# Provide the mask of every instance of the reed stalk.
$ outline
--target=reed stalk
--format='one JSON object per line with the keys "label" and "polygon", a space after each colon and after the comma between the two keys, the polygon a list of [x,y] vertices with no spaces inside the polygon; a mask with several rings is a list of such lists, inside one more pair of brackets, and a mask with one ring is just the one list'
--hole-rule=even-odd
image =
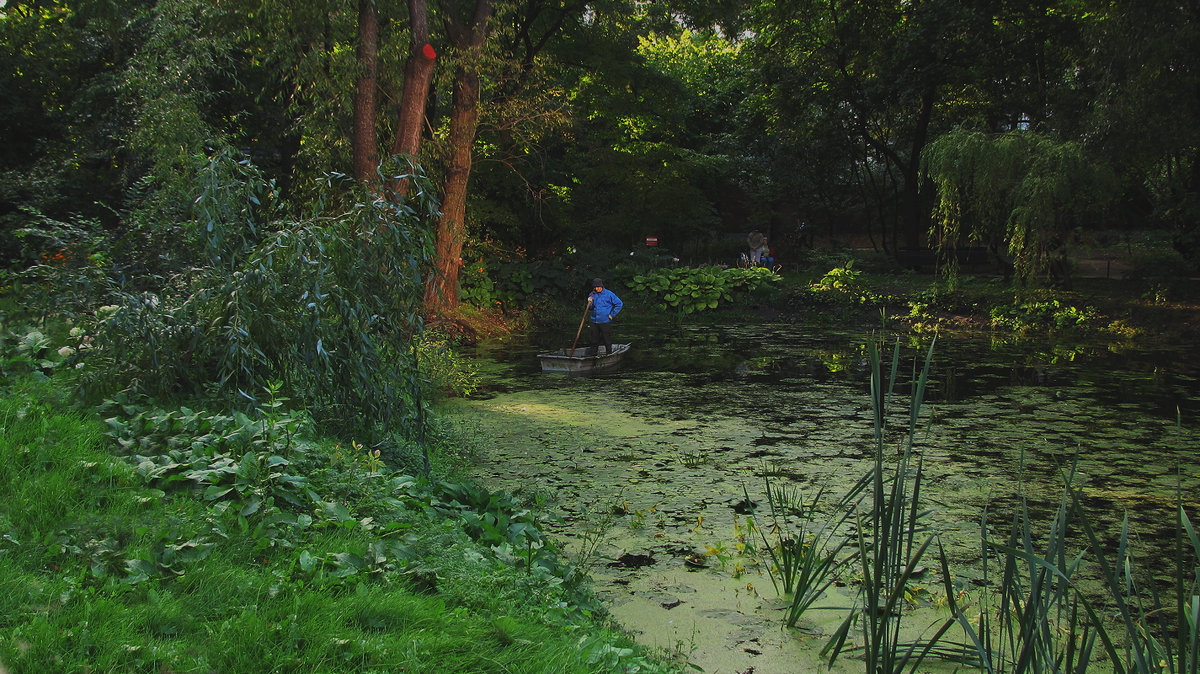
{"label": "reed stalk", "polygon": [[[850,644],[856,625],[861,631],[865,671],[869,674],[916,672],[928,656],[951,660],[988,673],[1086,674],[1102,662],[1116,674],[1200,674],[1200,537],[1188,516],[1181,493],[1176,496],[1173,597],[1165,602],[1154,585],[1144,583],[1133,553],[1127,516],[1122,522],[1113,557],[1108,557],[1094,520],[1084,511],[1074,463],[1063,471],[1064,488],[1044,539],[1036,540],[1026,498],[1022,491],[1006,537],[995,539],[984,510],[980,532],[984,587],[979,604],[968,607],[960,602],[944,549],[922,522],[928,513],[919,508],[924,467],[913,449],[933,352],[932,343],[919,376],[914,370],[906,431],[893,451],[888,451],[888,407],[896,390],[900,348],[894,350],[886,383],[878,348],[870,342],[871,393],[874,422],[874,467],[840,504],[855,515],[857,552],[844,541],[834,543],[849,514],[820,529],[813,527],[816,505],[825,495],[821,489],[811,507],[801,510],[799,535],[780,534],[780,545],[769,551],[784,592],[793,594],[788,616],[790,627],[838,574],[856,565],[863,578],[856,604],[822,649],[831,667],[842,652],[861,649]],[[937,551],[950,617],[931,624],[932,636],[903,640],[901,602],[917,567],[932,547]],[[947,641],[947,632],[956,624],[964,630],[965,642]],[[773,514],[779,511],[778,494],[768,482],[767,491]],[[1086,584],[1084,570],[1100,580],[1100,588]]]}
{"label": "reed stalk", "polygon": [[[869,479],[864,478],[834,505],[839,516],[828,525],[818,527],[819,507],[826,494],[824,487],[820,488],[809,506],[804,504],[803,494],[772,485],[769,475],[766,479],[766,490],[772,523],[771,530],[776,533],[777,541],[773,546],[761,527],[758,531],[770,558],[769,577],[778,594],[790,596],[784,623],[793,628],[803,615],[825,592],[838,577],[841,570],[854,561],[859,552],[843,555],[850,540],[837,534],[848,519],[869,483]],[[798,528],[792,530],[787,523],[787,514],[795,515],[799,521]]]}
{"label": "reed stalk", "polygon": [[898,449],[896,465],[890,468],[884,458],[889,456],[887,434],[888,407],[894,394],[900,367],[899,344],[894,348],[889,376],[885,386],[880,354],[875,342],[868,343],[871,366],[871,395],[874,420],[874,465],[868,476],[871,499],[869,511],[858,510],[857,540],[862,581],[858,603],[822,649],[831,666],[845,648],[854,625],[861,624],[866,671],[871,673],[915,671],[928,655],[958,657],[963,652],[960,647],[945,648],[938,643],[955,622],[953,616],[941,622],[929,638],[906,641],[901,639],[902,617],[901,608],[907,586],[935,537],[924,528],[923,519],[928,513],[919,507],[923,469],[920,457],[914,458],[913,449],[933,352],[931,343],[920,374],[913,377],[907,431]]}
{"label": "reed stalk", "polygon": [[[1064,475],[1064,489],[1042,546],[1035,545],[1024,495],[1005,542],[990,541],[985,514],[982,535],[985,547],[984,585],[991,585],[990,560],[999,558],[998,606],[992,607],[985,594],[977,630],[947,589],[951,611],[975,648],[980,670],[992,673],[1023,672],[1084,673],[1095,667],[1097,646],[1104,651],[1111,671],[1121,674],[1198,674],[1200,605],[1200,542],[1179,498],[1176,520],[1174,603],[1163,602],[1154,586],[1141,583],[1132,550],[1127,517],[1123,518],[1113,558],[1109,559],[1094,523],[1083,510],[1073,467]],[[1087,588],[1080,572],[1090,563],[1098,571],[1101,588]],[[1072,554],[1069,533],[1081,531],[1086,548]]]}

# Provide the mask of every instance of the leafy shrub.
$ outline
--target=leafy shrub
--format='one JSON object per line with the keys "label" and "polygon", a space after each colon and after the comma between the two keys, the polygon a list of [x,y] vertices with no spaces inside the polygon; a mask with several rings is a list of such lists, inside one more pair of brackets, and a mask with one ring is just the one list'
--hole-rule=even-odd
{"label": "leafy shrub", "polygon": [[1146,297],[1158,303],[1164,301],[1169,297],[1183,294],[1189,286],[1191,277],[1195,276],[1200,265],[1194,257],[1188,257],[1162,243],[1149,241],[1136,244],[1128,260],[1132,268],[1125,274],[1126,278],[1138,281],[1147,288]]}
{"label": "leafy shrub", "polygon": [[431,510],[459,524],[471,539],[490,548],[507,564],[521,568],[531,575],[545,577],[565,577],[567,572],[556,547],[541,531],[542,518],[529,509],[519,507],[510,494],[494,492],[470,483],[439,482],[432,486],[428,499]]}
{"label": "leafy shrub", "polygon": [[455,352],[447,339],[427,333],[417,344],[417,350],[420,372],[423,379],[428,380],[432,388],[445,394],[464,397],[469,396],[480,386],[480,380],[476,368],[462,358]]}
{"label": "leafy shrub", "polygon": [[7,377],[20,373],[25,374],[33,372],[44,374],[55,367],[53,344],[42,331],[30,327],[16,332],[0,329],[0,375]]}
{"label": "leafy shrub", "polygon": [[[217,538],[226,539],[236,531],[245,536],[252,550],[289,549],[301,546],[313,532],[326,528],[349,527],[371,530],[376,527],[366,515],[385,515],[394,519],[406,486],[415,482],[411,477],[402,479],[386,470],[378,452],[353,441],[345,451],[339,443],[332,451],[312,439],[313,424],[305,415],[282,411],[285,401],[268,392],[269,403],[250,415],[183,408],[166,409],[121,396],[100,406],[107,428],[138,479],[162,496],[181,492],[197,499],[209,531],[192,539],[195,546],[207,546]],[[145,559],[137,573],[148,579],[179,570],[167,568],[158,557]]]}
{"label": "leafy shrub", "polygon": [[25,326],[12,330],[7,329],[0,317],[0,376],[7,378],[19,375],[32,375],[38,379],[44,379],[60,368],[77,366],[82,355],[92,347],[92,338],[79,326],[68,328],[58,325],[45,329]]}
{"label": "leafy shrub", "polygon": [[[229,234],[202,240],[214,258],[211,266],[176,275],[157,292],[119,293],[111,311],[102,317],[98,342],[104,346],[103,379],[155,396],[207,389],[236,404],[251,408],[259,403],[253,392],[265,390],[269,381],[282,382],[282,393],[310,411],[331,433],[345,435],[361,430],[382,436],[395,429],[414,432],[420,424],[423,386],[415,366],[423,325],[420,312],[424,286],[422,276],[433,252],[429,226],[438,212],[426,179],[414,174],[410,201],[365,194],[345,176],[329,176],[325,185],[328,205],[295,222],[272,222],[257,226],[262,242]],[[249,188],[216,190],[211,198],[252,199],[258,191]],[[219,207],[209,203],[198,213],[205,219],[222,213],[246,214],[235,204]],[[326,211],[347,195],[354,196],[336,212]]]}
{"label": "leafy shrub", "polygon": [[629,283],[631,290],[659,298],[661,309],[676,308],[682,315],[717,308],[721,301],[732,302],[736,294],[752,294],[781,281],[781,277],[767,268],[724,268],[712,266],[700,268],[681,268],[659,269],[635,276]]}
{"label": "leafy shrub", "polygon": [[497,308],[507,311],[526,308],[540,297],[562,297],[574,292],[579,293],[596,273],[579,264],[573,249],[569,249],[566,255],[556,255],[542,259],[533,259],[526,257],[523,250],[508,251],[487,240],[471,244],[463,253],[464,265],[460,273],[460,299],[482,308]]}
{"label": "leafy shrub", "polygon": [[35,310],[43,317],[51,314],[75,317],[95,306],[95,300],[110,290],[111,284],[107,276],[110,254],[97,222],[89,219],[55,220],[35,211],[25,210],[23,226],[15,232],[22,245],[23,256],[30,264],[12,277],[12,282],[8,289],[28,309]]}
{"label": "leafy shrub", "polygon": [[[395,472],[380,458],[380,452],[354,442],[331,449],[312,440],[313,424],[305,416],[282,411],[284,402],[268,391],[271,402],[252,415],[187,409],[165,409],[121,397],[102,406],[108,430],[138,478],[164,495],[173,492],[193,493],[204,505],[211,533],[196,537],[181,564],[197,560],[191,548],[208,549],[214,535],[224,538],[236,531],[249,538],[254,551],[271,548],[302,549],[315,532],[333,527],[373,532],[381,538],[405,530],[396,519],[404,512],[420,513],[462,535],[435,535],[395,542],[380,540],[371,549],[312,555],[303,550],[298,560],[299,569],[310,578],[339,580],[386,570],[435,571],[439,575],[475,570],[471,586],[503,569],[517,570],[534,587],[562,588],[578,593],[580,578],[562,561],[555,545],[542,533],[543,517],[517,504],[511,496],[468,483],[420,481]],[[433,561],[446,553],[432,548],[460,547],[458,540],[474,542],[464,558]],[[137,572],[148,578],[171,572],[157,559],[147,559]],[[512,585],[512,572],[497,577],[493,593]]]}
{"label": "leafy shrub", "polygon": [[858,290],[861,271],[853,269],[854,260],[849,260],[843,266],[833,268],[822,277],[816,284],[822,288],[844,291]]}
{"label": "leafy shrub", "polygon": [[1065,304],[1056,299],[1042,301],[1021,302],[1015,305],[1006,305],[993,307],[990,312],[993,326],[1022,331],[1033,329],[1066,329],[1087,327],[1095,323],[1098,318],[1096,310],[1090,307],[1080,308],[1069,304]]}
{"label": "leafy shrub", "polygon": [[867,289],[861,270],[854,268],[855,260],[847,260],[844,265],[832,268],[819,279],[811,285],[810,289],[814,294],[829,297],[840,297],[853,303],[862,304],[876,304],[888,301],[887,297],[879,296]]}

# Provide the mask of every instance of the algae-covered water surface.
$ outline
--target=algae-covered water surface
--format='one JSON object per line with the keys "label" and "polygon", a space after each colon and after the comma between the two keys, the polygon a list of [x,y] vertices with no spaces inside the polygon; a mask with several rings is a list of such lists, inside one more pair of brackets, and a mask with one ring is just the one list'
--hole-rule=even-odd
{"label": "algae-covered water surface", "polygon": [[[792,630],[782,628],[782,602],[772,584],[762,554],[767,481],[800,494],[843,493],[870,470],[875,445],[865,333],[849,334],[776,323],[740,325],[674,325],[667,323],[621,324],[619,339],[635,345],[620,371],[595,378],[542,374],[535,353],[562,346],[534,338],[526,345],[482,345],[474,352],[486,390],[471,399],[451,401],[442,412],[478,433],[484,451],[472,474],[485,486],[524,494],[557,518],[553,530],[570,557],[589,569],[614,618],[646,644],[675,651],[706,672],[815,672],[826,637],[841,620],[854,597],[854,578],[840,580]],[[1144,559],[1164,556],[1171,543],[1177,493],[1194,519],[1200,499],[1200,465],[1195,418],[1200,412],[1200,393],[1195,376],[1200,358],[1194,345],[1168,345],[1118,352],[1104,345],[997,344],[991,339],[943,337],[938,342],[916,444],[926,474],[921,496],[929,524],[947,548],[957,587],[970,591],[979,578],[980,522],[986,510],[990,526],[1005,527],[1021,495],[1028,497],[1035,519],[1056,507],[1064,473],[1074,464],[1085,505],[1098,522],[1113,526],[1128,512]],[[915,635],[946,616],[932,563],[913,590],[905,625]],[[910,379],[926,345],[901,344],[901,381]],[[843,655],[835,669],[859,671],[863,664]]]}

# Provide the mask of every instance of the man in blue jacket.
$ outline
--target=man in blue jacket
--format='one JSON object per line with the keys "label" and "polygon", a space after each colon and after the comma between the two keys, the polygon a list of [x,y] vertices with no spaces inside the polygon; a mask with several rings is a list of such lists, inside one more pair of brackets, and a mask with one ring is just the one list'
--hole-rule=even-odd
{"label": "man in blue jacket", "polygon": [[599,345],[604,344],[607,354],[611,354],[613,350],[611,335],[612,319],[623,309],[623,303],[617,295],[604,287],[603,279],[596,278],[592,280],[592,291],[588,297],[588,304],[591,308],[590,317],[592,329],[593,345],[590,351],[594,354],[598,353]]}

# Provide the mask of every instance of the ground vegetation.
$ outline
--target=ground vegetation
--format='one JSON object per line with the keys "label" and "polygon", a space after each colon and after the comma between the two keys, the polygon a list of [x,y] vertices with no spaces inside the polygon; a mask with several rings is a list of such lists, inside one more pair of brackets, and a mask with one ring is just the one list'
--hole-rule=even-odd
{"label": "ground vegetation", "polygon": [[426,439],[433,447],[395,446],[380,448],[324,436],[313,415],[295,408],[276,385],[262,392],[262,405],[248,414],[121,393],[94,406],[77,406],[79,381],[93,363],[85,356],[93,342],[52,326],[9,333],[0,342],[5,382],[0,398],[0,486],[7,495],[0,509],[0,565],[4,570],[4,617],[0,622],[0,665],[7,671],[187,671],[192,670],[455,671],[676,672],[667,656],[652,657],[607,623],[579,568],[570,564],[544,532],[544,515],[530,505],[453,476],[477,440],[442,427]]}
{"label": "ground vegetation", "polygon": [[[439,440],[430,399],[470,393],[478,384],[452,346],[511,327],[575,324],[591,277],[685,322],[723,311],[904,327],[917,333],[972,328],[1028,338],[1075,333],[1115,340],[1195,335],[1199,179],[1195,37],[1200,18],[1192,5],[1052,2],[1043,6],[949,2],[732,3],[508,0],[333,3],[156,0],[113,4],[94,0],[10,1],[0,6],[0,130],[0,242],[7,435],[32,418],[31,440],[10,443],[14,487],[41,473],[64,486],[52,457],[28,458],[35,447],[91,452],[68,467],[121,487],[115,511],[92,521],[92,495],[26,496],[5,515],[20,604],[53,650],[60,602],[74,618],[132,597],[151,616],[180,565],[206,554],[241,568],[259,559],[292,591],[323,573],[342,579],[400,562],[363,520],[406,522],[399,510],[359,515],[322,491],[308,468],[349,452],[382,475],[381,464],[418,478],[398,502],[438,508]],[[105,642],[107,662],[159,668],[206,667],[183,646],[163,660],[121,635]],[[118,408],[110,439],[74,439],[63,449],[38,431]],[[67,374],[66,389],[85,417],[68,422],[27,382]],[[778,269],[738,269],[747,230],[769,233]],[[370,529],[356,546],[300,549],[319,518],[339,535]],[[534,573],[536,534],[520,526],[526,551],[482,558]],[[295,437],[329,438],[294,469]],[[157,635],[213,633],[181,618]],[[582,659],[637,657],[607,643]],[[36,567],[68,569],[41,593]],[[352,638],[314,657],[342,659]],[[279,654],[330,641],[300,637]],[[148,418],[186,434],[159,438]],[[34,641],[9,640],[6,662]],[[83,659],[93,636],[72,633]],[[293,628],[276,620],[264,626],[277,636]],[[175,616],[209,615],[176,603]],[[132,437],[114,429],[142,418]],[[230,538],[234,551],[206,547]],[[128,513],[145,531],[121,523]]]}

